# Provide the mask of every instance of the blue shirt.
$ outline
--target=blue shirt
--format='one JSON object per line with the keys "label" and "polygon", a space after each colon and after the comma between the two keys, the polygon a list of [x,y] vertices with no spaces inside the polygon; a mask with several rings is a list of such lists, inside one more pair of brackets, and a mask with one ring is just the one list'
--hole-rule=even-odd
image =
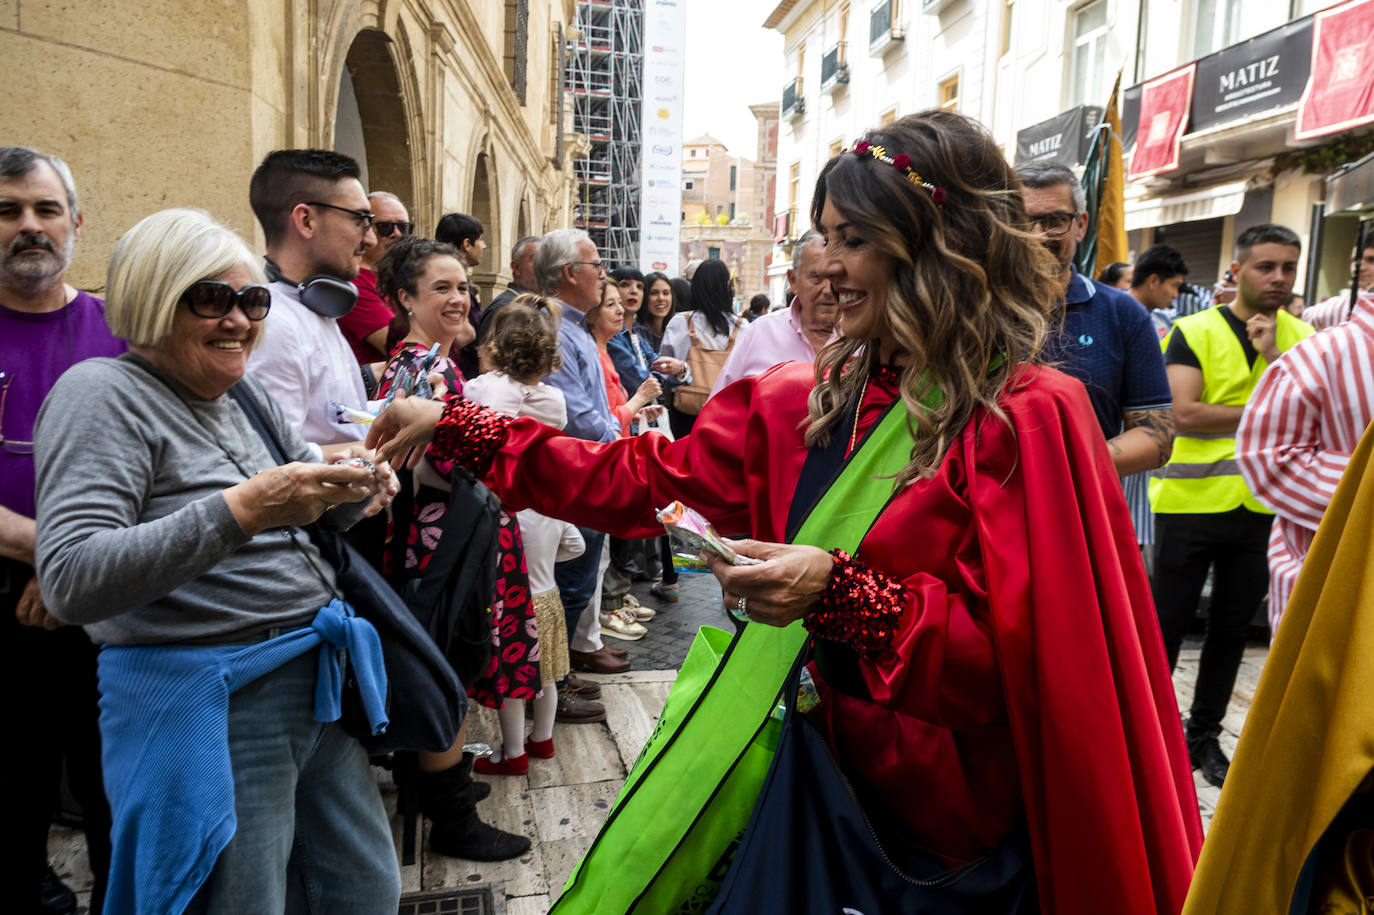
{"label": "blue shirt", "polygon": [[1089,280],[1071,266],[1072,275],[1065,299],[1063,322],[1056,333],[1052,328],[1045,354],[1068,374],[1080,380],[1086,388],[1104,436],[1109,440],[1122,432],[1124,412],[1172,407],[1172,397],[1157,333],[1146,309],[1127,293]]}
{"label": "blue shirt", "polygon": [[607,399],[605,379],[595,344],[586,327],[584,314],[564,302],[558,330],[559,355],[562,361],[561,367],[549,376],[547,382],[563,392],[567,408],[567,424],[564,431],[571,436],[597,442],[608,442],[619,438],[620,425],[612,416]]}
{"label": "blue shirt", "polygon": [[625,329],[611,337],[607,344],[607,351],[620,377],[621,383],[628,395],[633,394],[649,377],[652,364],[659,358],[645,336]]}

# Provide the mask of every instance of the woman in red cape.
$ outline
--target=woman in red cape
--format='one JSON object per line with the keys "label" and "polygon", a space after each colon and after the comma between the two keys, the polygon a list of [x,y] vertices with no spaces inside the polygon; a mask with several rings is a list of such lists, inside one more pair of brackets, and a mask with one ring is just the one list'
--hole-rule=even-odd
{"label": "woman in red cape", "polygon": [[[1122,492],[1080,383],[1036,362],[1055,297],[1052,259],[1027,235],[1018,183],[991,139],[974,121],[934,110],[887,125],[828,162],[817,183],[812,216],[828,242],[822,268],[836,290],[842,336],[809,365],[785,365],[728,387],[707,403],[692,434],[674,443],[653,434],[602,445],[571,439],[527,419],[511,420],[455,397],[444,405],[399,399],[375,424],[368,443],[398,457],[424,443],[480,473],[505,502],[633,538],[655,534],[654,509],[676,498],[704,513],[722,532],[751,535],[738,549],[764,561],[749,567],[714,566],[728,602],[759,624],[785,625],[797,619],[851,663],[817,671],[818,722],[888,849],[957,865],[991,852],[1020,830],[1028,832],[1041,912],[1175,915],[1181,909],[1203,834],[1162,643]],[[850,452],[899,396],[913,437],[909,463],[855,555],[780,542],[808,448],[842,436]]]}

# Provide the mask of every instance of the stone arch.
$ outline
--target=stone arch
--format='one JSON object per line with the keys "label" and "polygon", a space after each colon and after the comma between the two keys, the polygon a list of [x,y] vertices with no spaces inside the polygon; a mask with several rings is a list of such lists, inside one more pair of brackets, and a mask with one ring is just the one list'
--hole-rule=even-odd
{"label": "stone arch", "polygon": [[485,142],[473,159],[470,171],[471,181],[468,197],[469,203],[467,212],[482,223],[489,250],[482,263],[473,271],[475,280],[481,287],[491,287],[499,280],[500,267],[503,263],[500,200],[496,166]]}
{"label": "stone arch", "polygon": [[335,147],[356,157],[364,169],[364,183],[368,190],[385,190],[395,194],[413,208],[418,199],[415,165],[402,81],[390,38],[379,29],[360,29],[350,45],[341,68],[336,104],[334,139]]}

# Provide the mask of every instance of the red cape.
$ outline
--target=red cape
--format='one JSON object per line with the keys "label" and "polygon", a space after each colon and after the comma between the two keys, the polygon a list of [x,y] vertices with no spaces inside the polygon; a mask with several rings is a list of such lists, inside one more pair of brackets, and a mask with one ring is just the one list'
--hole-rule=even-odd
{"label": "red cape", "polygon": [[1020,474],[988,473],[973,460],[976,435],[961,436],[970,469],[970,493],[985,553],[999,655],[1022,781],[1043,910],[1048,913],[1179,913],[1203,839],[1195,790],[1156,614],[1125,501],[1082,388],[1057,372],[1041,369],[1026,373],[1055,392],[1052,398],[1008,396],[1003,404],[1016,431]]}

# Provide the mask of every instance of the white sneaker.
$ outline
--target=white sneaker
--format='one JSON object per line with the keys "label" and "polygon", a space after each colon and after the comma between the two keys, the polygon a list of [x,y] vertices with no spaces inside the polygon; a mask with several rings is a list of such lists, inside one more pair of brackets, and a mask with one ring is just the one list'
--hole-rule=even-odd
{"label": "white sneaker", "polygon": [[652,620],[656,615],[656,611],[650,608],[644,606],[632,595],[626,594],[623,600],[622,608],[633,614],[635,620],[641,623]]}
{"label": "white sneaker", "polygon": [[601,631],[603,635],[629,641],[639,640],[647,634],[647,629],[636,621],[634,615],[624,607],[608,613],[600,613]]}

